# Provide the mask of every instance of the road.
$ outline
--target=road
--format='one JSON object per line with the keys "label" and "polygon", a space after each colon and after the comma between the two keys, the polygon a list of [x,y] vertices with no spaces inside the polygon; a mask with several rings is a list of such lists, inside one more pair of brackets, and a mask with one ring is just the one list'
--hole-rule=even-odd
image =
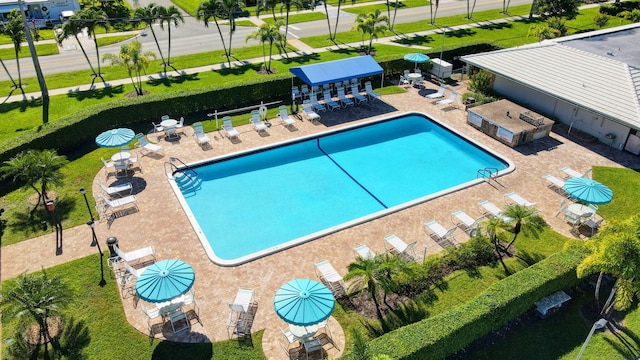
{"label": "road", "polygon": [[[223,49],[222,42],[214,24],[210,23],[207,29],[203,23],[185,14],[185,23],[180,25],[176,28],[172,28],[171,56],[190,54]],[[74,39],[64,40],[59,55],[41,56],[39,60],[44,74],[50,74],[89,68],[87,63]],[[301,38],[318,35],[328,34],[327,20],[321,20],[289,25],[289,38]],[[429,19],[430,8],[426,6],[414,8],[398,10],[396,23],[408,23]],[[438,12],[438,17],[442,17],[466,13],[466,1],[442,0]],[[255,30],[255,27],[238,27],[232,38],[232,49],[252,44],[258,44],[254,39],[245,44],[245,37]],[[356,15],[341,11],[338,32],[347,32],[353,27]],[[136,38],[143,43],[143,50],[157,52],[157,48],[148,28]],[[498,9],[502,8],[502,0],[478,0],[475,11]],[[22,77],[31,77],[36,75],[30,57],[20,59]],[[85,36],[81,36],[82,43],[95,68],[96,64],[95,48],[92,41]],[[156,26],[155,32],[165,57],[168,44],[168,32]],[[100,54],[119,52],[120,44],[100,47]],[[11,59],[3,59],[12,76],[17,77],[15,60]],[[221,25],[227,47],[229,42],[228,26]],[[511,6],[531,3],[530,0],[511,0]],[[333,23],[337,12],[337,8],[329,7],[329,15]],[[1,71],[0,80],[8,80],[7,72]],[[212,59],[212,63],[224,62],[226,58]],[[315,11],[325,12],[321,5]]]}

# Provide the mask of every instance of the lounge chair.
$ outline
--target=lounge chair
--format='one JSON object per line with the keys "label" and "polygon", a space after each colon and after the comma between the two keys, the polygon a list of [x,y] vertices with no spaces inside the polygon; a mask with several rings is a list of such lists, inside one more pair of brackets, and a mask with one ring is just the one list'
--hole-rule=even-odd
{"label": "lounge chair", "polygon": [[296,86],[292,86],[292,99],[294,100],[300,98],[301,98],[301,94],[298,87]]}
{"label": "lounge chair", "polygon": [[152,124],[154,128],[154,133],[163,132],[164,130],[164,128],[159,124],[154,123],[156,122],[152,122]]}
{"label": "lounge chair", "polygon": [[505,198],[509,199],[510,201],[519,205],[527,207],[531,207],[536,205],[536,203],[528,201],[521,196],[515,192],[511,192],[506,194],[505,193]]}
{"label": "lounge chair", "polygon": [[353,84],[352,86],[351,84],[351,94],[352,96],[358,104],[359,103],[366,102],[368,98],[360,94],[359,90],[357,85]]}
{"label": "lounge chair", "polygon": [[365,91],[367,95],[371,100],[376,99],[380,97],[380,95],[375,92],[372,88],[371,82],[370,81],[366,81],[368,82],[365,82]]}
{"label": "lounge chair", "polygon": [[323,100],[325,105],[332,111],[340,108],[340,105],[332,99],[330,92],[327,90],[328,91],[324,91]]}
{"label": "lounge chair", "polygon": [[400,75],[399,84],[405,86],[405,88],[409,86],[410,84],[410,80],[404,75]]}
{"label": "lounge chair", "polygon": [[581,224],[590,228],[591,230],[591,236],[593,236],[595,232],[595,230],[599,228],[600,226],[604,221],[604,219],[595,213],[584,222]]}
{"label": "lounge chair", "polygon": [[371,259],[375,258],[376,254],[365,244],[355,247],[354,250],[358,256],[364,259]]}
{"label": "lounge chair", "polygon": [[316,263],[315,266],[316,274],[322,281],[326,286],[328,286],[336,297],[346,295],[346,286],[344,283],[343,278],[334,268],[328,260],[323,260]]}
{"label": "lounge chair", "polygon": [[484,200],[477,203],[485,210],[481,212],[485,216],[493,216],[497,218],[499,218],[508,223],[512,220],[511,218],[504,215],[502,210],[499,208],[494,204],[487,200]]}
{"label": "lounge chair", "polygon": [[312,106],[315,111],[326,111],[326,107],[322,104],[319,103],[317,99],[317,94],[313,93],[312,95],[311,93],[311,99],[309,100]]}
{"label": "lounge chair", "polygon": [[138,147],[146,152],[158,153],[162,151],[162,147],[158,145],[150,143],[148,141],[145,136],[141,133],[139,133],[135,135],[136,139],[138,140],[135,146]]}
{"label": "lounge chair", "polygon": [[303,110],[310,120],[320,120],[321,118],[313,109],[311,104],[309,100],[305,100],[303,103]]}
{"label": "lounge chair", "polygon": [[233,126],[232,121],[230,116],[225,116],[223,119],[223,127],[222,129],[224,133],[229,139],[234,138],[238,138],[239,134],[239,133]]}
{"label": "lounge chair", "polygon": [[565,181],[558,178],[550,174],[548,174],[543,176],[543,179],[547,180],[549,182],[548,187],[553,187],[561,189],[564,189]]}
{"label": "lounge chair", "polygon": [[102,198],[103,202],[102,212],[105,216],[109,214],[113,214],[117,210],[120,208],[124,208],[128,205],[132,205],[138,210],[137,204],[136,203],[136,199],[134,195],[130,195],[120,198],[109,200],[103,194],[98,195]]}
{"label": "lounge chair", "polygon": [[193,124],[194,134],[195,137],[199,145],[210,144],[210,140],[206,134],[204,132],[203,127],[201,122],[197,122]]}
{"label": "lounge chair", "polygon": [[456,101],[458,93],[456,91],[452,91],[450,95],[447,99],[441,100],[436,102],[437,105],[447,105],[452,104]]}
{"label": "lounge chair", "polygon": [[175,127],[177,133],[179,131],[183,133],[184,135],[184,117],[180,117],[179,121],[178,122]]}
{"label": "lounge chair", "polygon": [[573,230],[578,225],[580,225],[581,221],[581,217],[569,211],[565,211],[567,212],[564,212],[564,220],[571,224]]}
{"label": "lounge chair", "polygon": [[127,192],[130,196],[132,192],[132,186],[131,182],[128,182],[108,187],[99,181],[97,181],[98,184],[101,189],[108,195],[113,198],[114,197],[119,197],[123,196],[122,193]]}
{"label": "lounge chair", "polygon": [[283,123],[285,127],[290,127],[294,126],[295,122],[295,121],[288,113],[287,108],[285,105],[281,105],[278,109],[279,111],[278,115],[280,119]]}
{"label": "lounge chair", "polygon": [[581,173],[571,168],[567,167],[564,167],[560,168],[561,173],[562,171],[566,176],[564,177],[568,178],[577,177],[577,178],[586,177],[591,172],[591,168],[584,173]]}
{"label": "lounge chair", "polygon": [[229,304],[231,311],[240,313],[244,313],[249,312],[251,307],[258,305],[255,298],[255,291],[252,289],[243,288],[239,288],[234,299],[233,303]]}
{"label": "lounge chair", "polygon": [[456,247],[455,243],[456,241],[454,232],[458,228],[455,226],[448,230],[435,220],[424,223],[425,228],[425,232],[439,245],[443,247],[449,246]]}
{"label": "lounge chair", "polygon": [[250,119],[251,124],[257,132],[267,131],[268,126],[261,120],[259,111],[254,109],[251,113],[251,121]]}
{"label": "lounge chair", "polygon": [[308,98],[310,93],[308,86],[309,85],[303,84],[301,87],[301,92],[303,96]]}
{"label": "lounge chair", "polygon": [[421,76],[418,77],[412,80],[412,86],[420,88],[424,83],[424,78]]}
{"label": "lounge chair", "polygon": [[118,262],[123,261],[129,264],[144,263],[154,263],[156,260],[156,254],[153,246],[149,246],[135,250],[127,252],[123,252],[117,245],[113,246],[115,252],[117,256],[109,259],[113,262]]}
{"label": "lounge chair", "polygon": [[452,221],[454,225],[458,227],[470,236],[474,236],[479,223],[483,218],[483,217],[476,219],[473,218],[463,211],[462,210],[458,210],[451,213]]}
{"label": "lounge chair", "polygon": [[229,339],[234,336],[242,337],[250,334],[257,304],[255,300],[255,293],[253,289],[239,288],[233,303],[229,304],[230,312],[226,323]]}
{"label": "lounge chair", "polygon": [[346,107],[350,105],[354,105],[354,101],[346,97],[344,88],[343,87],[339,87],[337,91],[338,98],[341,103],[344,107]]}
{"label": "lounge chair", "polygon": [[[409,244],[407,244],[395,234],[393,234],[384,238],[385,244],[385,248],[390,252],[394,253],[408,261],[413,262],[417,261],[417,256],[416,256],[414,248],[417,242],[413,242]],[[387,245],[391,247],[392,248],[388,248]]]}
{"label": "lounge chair", "polygon": [[442,84],[439,88],[437,92],[430,94],[429,94],[424,97],[431,99],[441,98],[445,96],[444,95],[446,89],[446,85]]}

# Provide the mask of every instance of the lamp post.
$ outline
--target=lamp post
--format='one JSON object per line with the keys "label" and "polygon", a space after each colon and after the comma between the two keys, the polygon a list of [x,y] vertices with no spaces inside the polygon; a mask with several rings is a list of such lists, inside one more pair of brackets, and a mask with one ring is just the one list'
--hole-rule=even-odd
{"label": "lamp post", "polygon": [[100,247],[99,242],[95,233],[95,228],[94,230],[95,223],[92,219],[86,223],[91,228],[92,234],[92,242],[91,246],[97,245],[97,247],[100,257],[100,262],[101,280],[99,284],[102,286],[106,284],[105,277],[104,279],[103,258],[103,252],[102,252]]}
{"label": "lamp post", "polygon": [[439,78],[442,79],[442,64],[443,58],[442,60],[443,55],[445,38],[446,37],[446,33],[448,26],[446,25],[444,25],[443,30],[442,43],[441,47],[440,62],[439,66],[440,66],[438,73]]}
{"label": "lamp post", "polygon": [[[95,221],[86,195],[86,189],[83,187],[81,187],[79,191],[83,195],[88,211],[90,215],[90,218],[92,222]],[[96,245],[91,245],[94,246]]]}
{"label": "lamp post", "polygon": [[595,322],[590,331],[576,359],[576,360],[580,359],[588,344],[590,340],[590,339],[595,331],[601,329],[606,325],[608,321],[606,319],[602,318]]}

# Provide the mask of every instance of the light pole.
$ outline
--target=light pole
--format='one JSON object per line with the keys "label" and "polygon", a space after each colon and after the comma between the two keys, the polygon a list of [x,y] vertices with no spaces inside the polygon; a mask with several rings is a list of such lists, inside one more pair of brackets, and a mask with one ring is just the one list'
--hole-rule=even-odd
{"label": "light pole", "polygon": [[94,219],[86,194],[86,189],[83,187],[81,187],[79,191],[83,195],[88,211],[89,212],[91,221],[94,221]]}
{"label": "light pole", "polygon": [[448,26],[446,25],[444,25],[443,30],[442,43],[441,47],[440,62],[439,66],[440,66],[438,73],[439,78],[442,79],[442,64],[443,58],[442,60],[443,55],[445,38],[446,37],[446,33]]}
{"label": "light pole", "polygon": [[92,242],[91,246],[97,245],[97,247],[100,257],[100,262],[101,280],[99,284],[99,285],[104,286],[106,283],[104,276],[103,261],[103,252],[102,252],[100,247],[99,242],[95,233],[95,228],[94,230],[95,223],[92,219],[86,223],[91,228],[92,234]]}
{"label": "light pole", "polygon": [[576,359],[576,360],[580,359],[588,344],[590,340],[590,339],[595,331],[601,329],[606,325],[608,321],[606,319],[602,318],[595,322],[590,331]]}

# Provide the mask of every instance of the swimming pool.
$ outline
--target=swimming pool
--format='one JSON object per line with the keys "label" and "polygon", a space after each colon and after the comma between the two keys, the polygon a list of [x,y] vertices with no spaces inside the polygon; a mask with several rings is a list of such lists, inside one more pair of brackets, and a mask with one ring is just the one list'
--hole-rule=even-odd
{"label": "swimming pool", "polygon": [[509,162],[452,132],[442,125],[419,113],[410,113],[400,116],[371,122],[190,165],[198,174],[198,187],[180,186],[173,180],[172,185],[210,259],[219,265],[236,265],[281,250],[474,184],[483,180],[477,179],[478,169],[494,168],[503,173],[513,169]]}

